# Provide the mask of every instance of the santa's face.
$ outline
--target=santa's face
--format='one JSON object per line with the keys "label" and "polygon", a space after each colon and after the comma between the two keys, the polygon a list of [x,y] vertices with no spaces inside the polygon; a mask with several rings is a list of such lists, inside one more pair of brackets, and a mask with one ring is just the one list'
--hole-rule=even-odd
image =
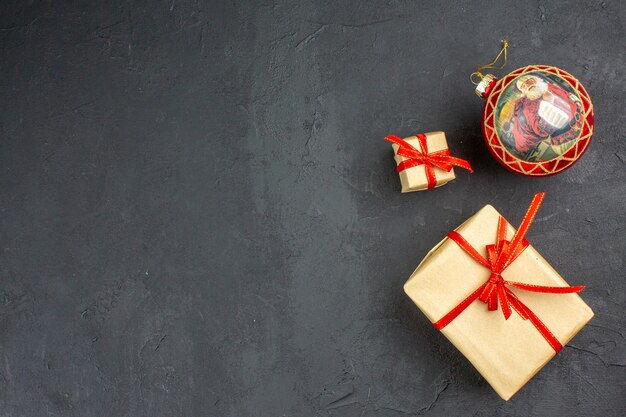
{"label": "santa's face", "polygon": [[523,96],[533,100],[540,99],[547,89],[547,83],[544,81],[536,77],[530,76],[520,85],[520,90]]}

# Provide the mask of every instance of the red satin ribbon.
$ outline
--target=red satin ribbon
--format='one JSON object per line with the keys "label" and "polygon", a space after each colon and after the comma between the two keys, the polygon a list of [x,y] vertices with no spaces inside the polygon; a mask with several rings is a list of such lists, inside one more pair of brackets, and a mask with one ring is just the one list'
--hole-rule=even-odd
{"label": "red satin ribbon", "polygon": [[516,311],[524,320],[529,320],[537,329],[555,351],[559,352],[562,348],[561,344],[548,328],[544,324],[507,286],[533,292],[559,294],[581,292],[585,286],[563,287],[540,286],[504,280],[501,274],[525,249],[530,244],[524,237],[532,222],[544,197],[545,193],[538,193],[534,197],[526,214],[520,226],[515,233],[511,241],[506,241],[507,223],[503,217],[499,218],[496,244],[486,246],[487,260],[475,249],[456,231],[451,231],[447,236],[454,241],[474,259],[482,265],[491,270],[491,274],[488,280],[442,318],[433,325],[438,329],[442,329],[466,309],[471,303],[477,299],[487,304],[488,310],[493,311],[497,310],[500,303],[505,319],[510,318],[512,309]]}
{"label": "red satin ribbon", "polygon": [[408,158],[408,159],[398,164],[397,171],[400,172],[409,168],[421,165],[425,165],[428,184],[428,189],[436,187],[436,179],[434,167],[437,167],[448,172],[455,166],[466,169],[473,173],[473,171],[469,163],[465,160],[451,156],[450,151],[447,149],[429,153],[428,151],[426,134],[417,134],[416,136],[419,141],[422,151],[417,149],[402,139],[396,136],[388,136],[384,139],[400,146],[396,154]]}

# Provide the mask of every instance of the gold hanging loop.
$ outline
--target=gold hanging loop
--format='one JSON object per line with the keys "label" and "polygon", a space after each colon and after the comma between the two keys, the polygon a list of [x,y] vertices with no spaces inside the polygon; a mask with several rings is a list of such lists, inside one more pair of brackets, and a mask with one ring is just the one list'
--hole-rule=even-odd
{"label": "gold hanging loop", "polygon": [[[478,85],[480,81],[484,76],[481,71],[481,70],[493,68],[494,69],[503,69],[507,62],[507,51],[509,44],[507,40],[503,38],[501,49],[497,56],[488,64],[477,67],[477,70],[470,75],[470,80],[474,85]],[[497,65],[497,63],[503,56],[503,61],[501,65]],[[480,79],[476,82],[474,77],[479,77]]]}

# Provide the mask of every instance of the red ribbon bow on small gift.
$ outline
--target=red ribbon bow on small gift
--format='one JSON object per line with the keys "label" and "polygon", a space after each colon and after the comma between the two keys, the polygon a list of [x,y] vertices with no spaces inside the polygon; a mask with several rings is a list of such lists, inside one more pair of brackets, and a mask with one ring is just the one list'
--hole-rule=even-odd
{"label": "red ribbon bow on small gift", "polygon": [[469,163],[465,160],[451,156],[449,149],[446,149],[429,153],[428,150],[426,134],[417,134],[416,136],[419,141],[422,151],[417,149],[402,139],[396,136],[388,136],[384,139],[400,146],[396,154],[408,158],[408,160],[402,161],[397,167],[397,171],[400,172],[409,168],[421,165],[425,165],[428,184],[428,189],[434,188],[436,184],[436,179],[434,167],[437,167],[448,172],[455,166],[466,169],[473,173],[473,171]]}
{"label": "red ribbon bow on small gift", "polygon": [[506,221],[501,215],[499,219],[496,243],[486,246],[487,260],[456,231],[451,231],[447,236],[454,241],[474,259],[482,265],[491,270],[491,274],[488,280],[441,319],[433,324],[438,330],[445,327],[477,299],[487,304],[488,310],[493,311],[497,310],[500,303],[504,315],[507,320],[511,315],[511,309],[515,310],[524,320],[529,320],[557,353],[562,349],[562,345],[538,317],[507,286],[533,292],[560,294],[581,292],[585,286],[563,287],[541,286],[504,280],[501,274],[526,248],[530,244],[524,237],[532,222],[544,197],[545,193],[538,193],[534,197],[528,210],[520,226],[515,233],[511,241],[506,241],[507,225]]}

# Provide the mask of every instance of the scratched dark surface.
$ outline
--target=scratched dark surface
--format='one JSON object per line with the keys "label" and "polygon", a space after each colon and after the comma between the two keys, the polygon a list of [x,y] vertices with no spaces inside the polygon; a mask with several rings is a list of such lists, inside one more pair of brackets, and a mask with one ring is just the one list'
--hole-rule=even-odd
{"label": "scratched dark surface", "polygon": [[[113,1],[99,2],[2,1],[0,11],[0,416],[233,416],[485,416],[626,416],[625,267],[626,244],[625,7],[621,1],[539,2],[279,1]],[[503,402],[473,368],[404,295],[402,285],[426,252],[448,232],[489,202],[516,224],[536,191],[549,192],[528,238],[570,283],[588,285],[582,296],[597,315],[512,401]],[[478,126],[482,103],[467,78],[475,65],[490,61],[504,36],[511,40],[509,71],[528,64],[549,64],[564,68],[583,81],[596,105],[596,134],[585,156],[568,171],[548,179],[528,179],[506,172],[486,152]],[[457,180],[434,191],[401,195],[386,134],[405,134],[444,129],[454,153],[473,162],[476,173],[457,172]]]}

